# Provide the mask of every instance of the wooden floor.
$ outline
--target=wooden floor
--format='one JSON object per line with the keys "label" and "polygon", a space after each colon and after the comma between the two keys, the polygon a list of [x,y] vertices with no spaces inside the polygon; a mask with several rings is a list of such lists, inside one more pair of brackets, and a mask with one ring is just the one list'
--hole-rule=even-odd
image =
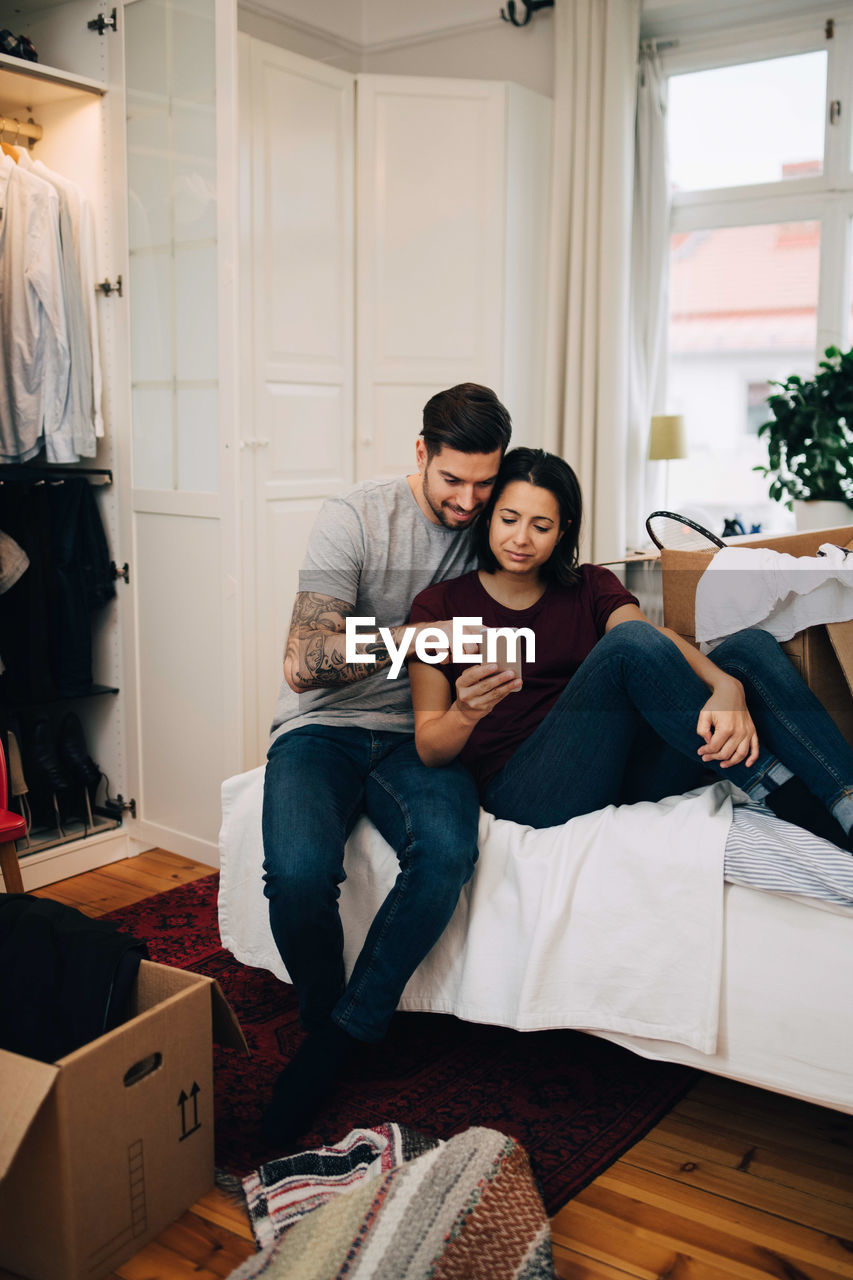
{"label": "wooden floor", "polygon": [[[786,1280],[827,1280],[831,1277],[853,1277],[853,1118],[707,1075],[654,1130],[555,1216],[552,1223],[558,1276],[575,1280],[622,1280],[626,1277],[709,1280],[771,1276]],[[214,1189],[144,1250],[116,1270],[112,1280],[208,1280],[225,1276],[255,1250],[244,1210]],[[36,891],[41,895],[65,901],[94,916],[211,872],[209,867],[157,850]]]}

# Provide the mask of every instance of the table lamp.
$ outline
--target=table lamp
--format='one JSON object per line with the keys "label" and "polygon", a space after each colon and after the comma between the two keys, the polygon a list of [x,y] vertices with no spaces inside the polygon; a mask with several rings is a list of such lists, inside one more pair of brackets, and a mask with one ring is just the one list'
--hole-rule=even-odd
{"label": "table lamp", "polygon": [[667,414],[665,415],[652,415],[648,455],[649,460],[661,460],[666,462],[664,506],[668,506],[669,476],[670,460],[687,458],[686,434],[683,414]]}

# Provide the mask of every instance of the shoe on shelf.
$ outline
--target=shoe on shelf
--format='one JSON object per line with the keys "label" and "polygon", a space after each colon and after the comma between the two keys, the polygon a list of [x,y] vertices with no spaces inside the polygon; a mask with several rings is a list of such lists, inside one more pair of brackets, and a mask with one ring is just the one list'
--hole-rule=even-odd
{"label": "shoe on shelf", "polygon": [[34,826],[61,830],[61,816],[72,785],[72,779],[57,755],[50,722],[48,716],[38,714],[29,723],[24,742],[24,761]]}
{"label": "shoe on shelf", "polygon": [[52,792],[61,792],[67,790],[72,784],[72,780],[65,766],[60,760],[55,747],[50,721],[46,715],[38,715],[30,722],[28,749],[26,755],[26,766],[32,790],[36,790],[40,782],[40,789]]}
{"label": "shoe on shelf", "polygon": [[73,781],[84,786],[89,794],[90,803],[94,804],[96,792],[102,776],[101,771],[89,755],[82,725],[76,712],[70,711],[63,716],[59,729],[57,743],[60,760]]}

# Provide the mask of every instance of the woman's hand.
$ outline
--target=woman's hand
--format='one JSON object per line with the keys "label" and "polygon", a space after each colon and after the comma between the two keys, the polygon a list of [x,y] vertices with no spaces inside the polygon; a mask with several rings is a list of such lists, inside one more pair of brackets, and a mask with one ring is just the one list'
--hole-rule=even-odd
{"label": "woman's hand", "polygon": [[747,707],[742,683],[733,677],[726,675],[714,684],[712,695],[701,710],[697,724],[697,733],[706,741],[697,751],[703,761],[717,761],[723,769],[742,763],[749,767],[757,761],[759,748],[757,732]]}
{"label": "woman's hand", "polygon": [[482,719],[508,694],[520,690],[523,681],[511,670],[499,668],[496,664],[478,664],[466,668],[456,681],[456,709],[464,720],[472,724]]}

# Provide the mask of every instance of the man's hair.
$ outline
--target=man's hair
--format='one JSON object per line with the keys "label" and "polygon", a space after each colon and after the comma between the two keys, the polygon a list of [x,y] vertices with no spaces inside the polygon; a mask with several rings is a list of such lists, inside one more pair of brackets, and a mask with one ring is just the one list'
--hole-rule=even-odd
{"label": "man's hair", "polygon": [[492,516],[503,492],[510,483],[521,480],[551,492],[558,504],[560,524],[563,535],[540,570],[541,578],[555,580],[566,587],[579,579],[578,548],[582,517],[582,497],[579,483],[573,469],[560,457],[540,449],[518,447],[505,455],[489,500],[475,527],[475,542],[480,568],[491,573],[499,566],[490,546],[489,533]]}
{"label": "man's hair", "polygon": [[466,454],[491,453],[498,449],[505,453],[511,434],[511,419],[508,411],[490,388],[472,383],[463,383],[434,395],[424,407],[422,435],[429,460],[445,446]]}

